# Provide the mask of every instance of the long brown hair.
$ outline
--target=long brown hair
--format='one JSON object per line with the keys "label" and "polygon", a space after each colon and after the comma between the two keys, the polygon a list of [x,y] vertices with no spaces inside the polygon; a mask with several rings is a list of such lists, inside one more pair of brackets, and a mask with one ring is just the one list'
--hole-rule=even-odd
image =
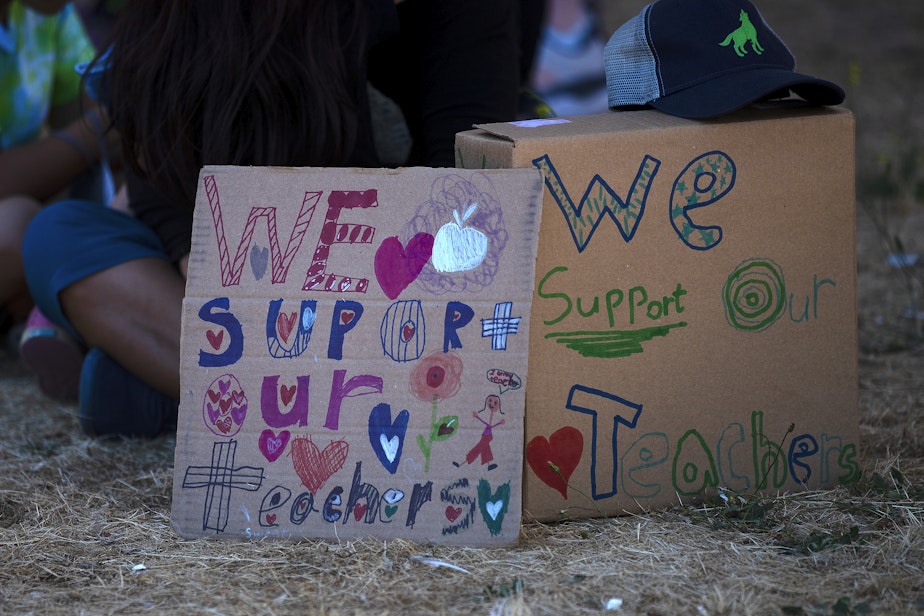
{"label": "long brown hair", "polygon": [[183,207],[193,207],[198,172],[203,164],[336,166],[346,163],[356,139],[360,101],[365,88],[366,21],[363,0],[129,0],[114,31],[105,86],[113,125],[119,131],[128,165]]}

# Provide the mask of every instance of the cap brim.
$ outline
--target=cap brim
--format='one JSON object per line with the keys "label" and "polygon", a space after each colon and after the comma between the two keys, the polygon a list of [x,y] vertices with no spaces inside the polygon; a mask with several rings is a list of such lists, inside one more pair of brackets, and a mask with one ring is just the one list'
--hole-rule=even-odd
{"label": "cap brim", "polygon": [[730,113],[761,100],[778,91],[789,89],[809,103],[816,105],[838,105],[844,101],[845,93],[838,85],[828,81],[782,69],[762,68],[725,74],[649,102],[651,106],[668,114],[691,119],[707,119]]}

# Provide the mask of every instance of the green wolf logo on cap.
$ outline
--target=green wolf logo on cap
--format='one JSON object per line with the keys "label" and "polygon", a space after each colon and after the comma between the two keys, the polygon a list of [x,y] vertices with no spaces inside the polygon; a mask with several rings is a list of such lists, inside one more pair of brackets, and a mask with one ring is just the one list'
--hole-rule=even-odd
{"label": "green wolf logo on cap", "polygon": [[748,52],[745,46],[750,41],[753,51],[759,55],[763,53],[763,48],[758,41],[756,29],[751,22],[747,12],[741,9],[739,17],[741,25],[730,33],[719,45],[726,46],[733,42],[735,53],[740,57],[744,57]]}

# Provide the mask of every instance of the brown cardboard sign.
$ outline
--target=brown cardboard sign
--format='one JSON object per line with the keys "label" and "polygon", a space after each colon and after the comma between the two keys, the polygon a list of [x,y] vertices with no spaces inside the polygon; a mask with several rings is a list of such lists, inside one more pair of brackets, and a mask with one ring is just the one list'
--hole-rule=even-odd
{"label": "brown cardboard sign", "polygon": [[535,170],[475,171],[418,168],[394,170],[214,167],[205,167],[200,175],[183,318],[180,411],[175,462],[173,525],[182,536],[263,539],[398,537],[424,542],[501,546],[517,541],[521,516],[523,428],[530,314],[541,206],[541,178]]}
{"label": "brown cardboard sign", "polygon": [[858,479],[856,282],[853,115],[845,109],[750,109],[709,122],[686,120],[649,110],[532,122],[486,125],[457,135],[457,164],[474,168],[527,167],[541,171],[545,186],[530,345],[530,386],[527,392],[524,498],[525,515],[543,520],[641,511],[699,498],[723,488],[740,492],[798,490]]}

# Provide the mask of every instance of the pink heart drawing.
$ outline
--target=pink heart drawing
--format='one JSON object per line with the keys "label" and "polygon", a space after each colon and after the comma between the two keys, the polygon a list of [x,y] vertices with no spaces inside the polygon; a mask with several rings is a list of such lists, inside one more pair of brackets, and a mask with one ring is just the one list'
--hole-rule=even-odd
{"label": "pink heart drawing", "polygon": [[266,429],[261,434],[259,438],[259,449],[266,459],[270,462],[274,462],[278,459],[285,449],[290,438],[290,432],[286,430],[281,431],[278,436],[271,429]]}
{"label": "pink heart drawing", "polygon": [[431,257],[434,241],[434,237],[430,233],[421,232],[416,234],[403,247],[397,236],[387,237],[379,247],[374,258],[374,268],[377,279],[383,291],[389,299],[395,300],[404,289],[415,280]]}

